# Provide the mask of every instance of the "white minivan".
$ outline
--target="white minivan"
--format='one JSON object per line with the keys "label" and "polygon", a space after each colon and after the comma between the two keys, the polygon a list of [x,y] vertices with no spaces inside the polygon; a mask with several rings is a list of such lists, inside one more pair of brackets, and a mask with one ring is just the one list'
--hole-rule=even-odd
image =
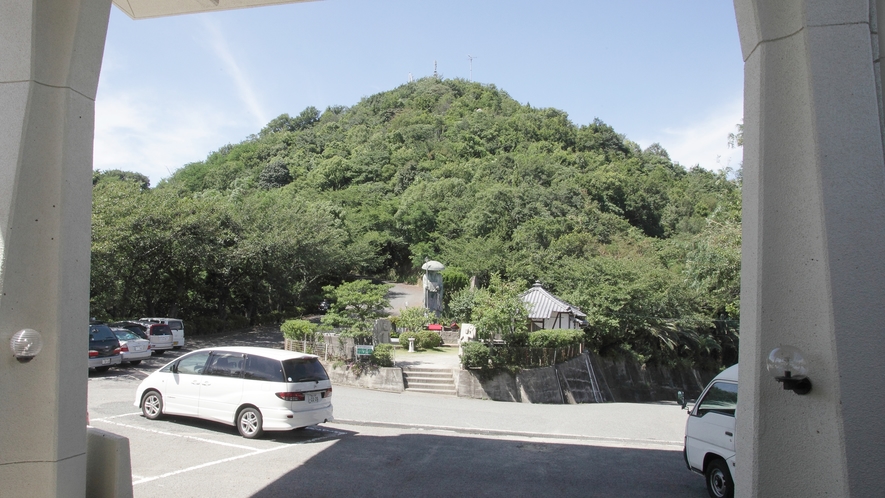
{"label": "white minivan", "polygon": [[738,364],[728,368],[715,377],[704,390],[696,403],[689,413],[685,431],[684,458],[689,469],[705,476],[708,493],[713,498],[732,498],[734,493],[735,457],[734,441],[735,419],[738,391]]}
{"label": "white minivan", "polygon": [[175,318],[142,318],[138,321],[144,322],[165,324],[169,326],[172,332],[173,345],[173,349],[179,349],[185,345],[185,341],[184,324],[183,320]]}
{"label": "white minivan", "polygon": [[162,415],[185,415],[224,423],[235,426],[244,438],[257,438],[265,431],[291,430],[333,420],[331,399],[332,387],[327,374],[317,356],[283,350],[254,347],[218,347],[199,350],[186,354],[149,375],[136,389],[135,404],[147,419],[156,419]]}

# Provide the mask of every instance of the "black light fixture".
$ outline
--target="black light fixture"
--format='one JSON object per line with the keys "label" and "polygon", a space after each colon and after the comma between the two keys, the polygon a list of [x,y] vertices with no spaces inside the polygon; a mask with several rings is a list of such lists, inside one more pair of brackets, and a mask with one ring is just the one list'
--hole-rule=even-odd
{"label": "black light fixture", "polygon": [[808,370],[805,359],[802,353],[799,349],[792,346],[782,346],[772,350],[767,361],[767,366],[769,373],[773,375],[776,381],[782,383],[784,390],[790,390],[797,394],[801,395],[808,394],[811,390],[812,385],[808,376]]}

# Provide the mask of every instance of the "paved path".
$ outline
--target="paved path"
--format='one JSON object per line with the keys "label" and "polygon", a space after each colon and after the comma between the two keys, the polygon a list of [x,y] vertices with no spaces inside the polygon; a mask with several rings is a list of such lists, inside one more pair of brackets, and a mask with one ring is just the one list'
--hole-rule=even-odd
{"label": "paved path", "polygon": [[388,292],[387,297],[390,302],[393,314],[397,314],[403,309],[409,307],[423,307],[423,288],[419,285],[414,285],[403,283],[394,283],[394,287]]}

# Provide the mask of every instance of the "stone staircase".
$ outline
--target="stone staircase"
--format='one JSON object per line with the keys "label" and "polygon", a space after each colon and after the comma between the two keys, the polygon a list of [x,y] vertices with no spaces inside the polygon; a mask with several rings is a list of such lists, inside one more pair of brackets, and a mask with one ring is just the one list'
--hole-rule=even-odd
{"label": "stone staircase", "polygon": [[418,367],[405,367],[402,371],[405,390],[408,392],[417,392],[453,396],[458,395],[454,381],[453,370],[450,368]]}

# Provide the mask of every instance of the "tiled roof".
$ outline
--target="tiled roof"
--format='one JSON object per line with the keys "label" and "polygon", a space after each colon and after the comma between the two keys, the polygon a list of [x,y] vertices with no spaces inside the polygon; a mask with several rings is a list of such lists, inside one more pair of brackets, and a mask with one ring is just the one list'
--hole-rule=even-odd
{"label": "tiled roof", "polygon": [[554,317],[558,314],[571,312],[577,317],[584,317],[587,315],[578,308],[562,300],[545,290],[538,281],[530,289],[521,294],[523,300],[531,305],[529,311],[529,319],[542,319]]}

